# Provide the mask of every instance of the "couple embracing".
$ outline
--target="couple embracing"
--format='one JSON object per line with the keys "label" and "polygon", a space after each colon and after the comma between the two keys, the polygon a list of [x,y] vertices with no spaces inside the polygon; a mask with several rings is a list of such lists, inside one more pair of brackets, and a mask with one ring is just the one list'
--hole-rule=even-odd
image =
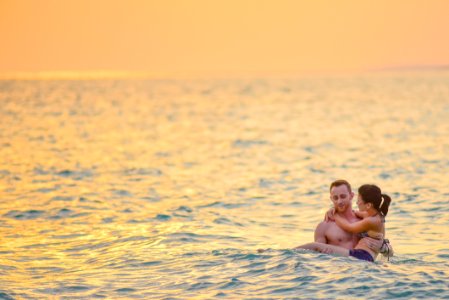
{"label": "couple embracing", "polygon": [[319,224],[315,230],[314,238],[315,242],[302,245],[294,249],[306,249],[331,254],[335,254],[343,256],[351,256],[359,259],[373,262],[379,253],[389,257],[393,255],[393,250],[387,239],[384,239],[385,235],[385,220],[391,200],[389,196],[381,192],[380,188],[375,185],[362,185],[358,190],[358,196],[357,203],[359,211],[352,211],[352,200],[354,196],[349,183],[345,180],[338,180],[331,183],[330,188],[330,197],[334,207],[327,213],[324,221]]}

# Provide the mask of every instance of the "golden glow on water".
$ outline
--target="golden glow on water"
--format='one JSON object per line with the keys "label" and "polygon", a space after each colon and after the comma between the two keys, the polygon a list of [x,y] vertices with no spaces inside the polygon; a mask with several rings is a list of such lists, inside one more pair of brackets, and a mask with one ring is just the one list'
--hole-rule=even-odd
{"label": "golden glow on water", "polygon": [[[397,262],[378,268],[404,274],[412,267],[416,279],[423,273],[448,274],[434,266],[448,255],[446,246],[448,218],[444,198],[449,193],[444,174],[449,146],[444,137],[449,128],[446,118],[448,107],[439,95],[448,95],[447,74],[441,73],[433,76],[405,77],[401,79],[407,88],[399,88],[393,76],[360,78],[277,80],[153,81],[128,80],[70,81],[22,81],[0,82],[1,113],[0,162],[1,220],[0,266],[4,266],[3,281],[17,288],[25,281],[35,297],[46,297],[52,292],[66,296],[71,287],[82,286],[79,296],[93,296],[91,290],[119,290],[133,285],[137,289],[148,290],[151,282],[170,284],[166,278],[180,276],[178,280],[193,285],[196,279],[243,273],[252,263],[241,258],[259,248],[288,249],[313,239],[313,231],[329,206],[328,183],[336,178],[347,178],[355,187],[367,182],[378,183],[394,200],[387,219],[387,233],[398,255]],[[319,269],[310,271],[314,277],[330,262],[305,255],[300,257]],[[180,284],[176,289],[160,288],[168,294],[174,291],[185,291],[186,287]],[[230,260],[219,266],[213,264],[224,257],[229,252]],[[320,280],[346,278],[340,272]],[[343,260],[337,262],[343,270],[350,269]],[[410,258],[416,260],[416,265],[402,265]],[[194,260],[205,254],[209,259]],[[253,276],[248,281],[261,279]],[[117,294],[106,294],[111,299]],[[217,293],[204,293],[210,297]]]}

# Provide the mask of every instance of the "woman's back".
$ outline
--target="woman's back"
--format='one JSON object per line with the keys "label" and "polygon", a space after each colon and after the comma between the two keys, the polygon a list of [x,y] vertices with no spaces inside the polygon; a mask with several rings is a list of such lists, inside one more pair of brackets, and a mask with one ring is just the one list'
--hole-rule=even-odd
{"label": "woman's back", "polygon": [[383,239],[385,233],[384,218],[379,214],[365,218],[371,223],[372,229],[368,231],[362,232],[359,234],[361,238],[357,244],[354,249],[362,249],[370,253],[375,260],[379,252],[372,250],[369,245],[370,241],[367,237],[378,239]]}

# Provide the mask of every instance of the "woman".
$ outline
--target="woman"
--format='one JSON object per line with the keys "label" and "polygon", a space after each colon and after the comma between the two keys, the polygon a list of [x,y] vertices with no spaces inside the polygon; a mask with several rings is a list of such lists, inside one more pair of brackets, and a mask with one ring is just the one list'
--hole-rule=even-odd
{"label": "woman", "polygon": [[359,233],[362,238],[354,248],[350,250],[345,248],[327,244],[315,242],[306,244],[295,248],[296,249],[307,249],[330,254],[336,254],[344,256],[351,256],[359,259],[373,262],[379,253],[369,248],[365,239],[370,231],[369,236],[378,235],[385,236],[385,228],[384,224],[385,220],[391,200],[389,196],[381,193],[380,188],[375,185],[366,184],[361,186],[358,190],[358,198],[357,203],[359,211],[355,212],[357,216],[364,219],[353,223],[350,223],[344,218],[335,213],[334,218],[337,225],[346,231],[353,233]]}

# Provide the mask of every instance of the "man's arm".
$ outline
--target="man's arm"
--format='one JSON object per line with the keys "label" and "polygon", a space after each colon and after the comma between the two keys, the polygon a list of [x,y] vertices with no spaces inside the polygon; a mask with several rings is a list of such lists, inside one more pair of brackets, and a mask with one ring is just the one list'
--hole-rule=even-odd
{"label": "man's arm", "polygon": [[394,255],[394,251],[388,239],[382,239],[384,238],[378,239],[370,237],[366,237],[363,239],[365,244],[372,250],[379,253],[388,258],[393,256]]}
{"label": "man's arm", "polygon": [[325,234],[328,224],[328,223],[324,221],[320,223],[319,223],[315,230],[314,237],[314,241],[327,244],[327,239],[325,235]]}

